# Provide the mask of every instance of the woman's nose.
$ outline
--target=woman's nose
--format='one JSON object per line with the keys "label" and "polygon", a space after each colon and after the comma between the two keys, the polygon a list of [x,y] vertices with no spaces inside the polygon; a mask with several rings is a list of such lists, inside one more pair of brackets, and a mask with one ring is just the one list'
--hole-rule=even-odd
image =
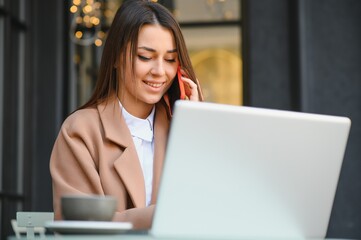
{"label": "woman's nose", "polygon": [[163,76],[165,73],[164,64],[163,66],[163,61],[157,61],[157,63],[156,61],[152,67],[151,72],[151,74],[156,75]]}

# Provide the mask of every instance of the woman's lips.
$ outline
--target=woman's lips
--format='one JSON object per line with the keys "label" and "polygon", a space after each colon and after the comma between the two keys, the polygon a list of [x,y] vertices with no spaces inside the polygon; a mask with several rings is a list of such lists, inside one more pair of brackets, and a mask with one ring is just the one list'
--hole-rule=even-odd
{"label": "woman's lips", "polygon": [[161,87],[166,83],[162,82],[155,82],[145,81],[143,82],[149,86],[153,87],[154,88],[160,88]]}

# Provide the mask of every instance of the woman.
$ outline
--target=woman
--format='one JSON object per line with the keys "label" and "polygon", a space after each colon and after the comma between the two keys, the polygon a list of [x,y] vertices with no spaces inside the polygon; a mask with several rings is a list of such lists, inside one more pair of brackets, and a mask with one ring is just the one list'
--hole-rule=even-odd
{"label": "woman", "polygon": [[82,194],[111,195],[117,197],[118,203],[114,221],[131,221],[136,229],[145,229],[150,228],[157,195],[166,146],[169,127],[174,101],[178,99],[180,94],[177,72],[178,66],[181,66],[180,84],[184,84],[188,100],[201,101],[202,97],[199,84],[195,76],[179,26],[169,11],[161,5],[148,1],[133,0],[124,2],[118,11],[110,28],[103,52],[98,80],[93,94],[88,102],[68,117],[63,124],[53,149],[50,162],[50,167],[53,183],[53,195],[55,219],[62,219],[60,201],[62,194]]}

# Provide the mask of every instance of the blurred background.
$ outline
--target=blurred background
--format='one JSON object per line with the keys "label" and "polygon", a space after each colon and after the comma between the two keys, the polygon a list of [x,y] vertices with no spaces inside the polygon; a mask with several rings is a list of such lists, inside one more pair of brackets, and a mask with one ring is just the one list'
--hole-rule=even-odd
{"label": "blurred background", "polygon": [[[230,104],[345,116],[351,118],[352,125],[327,236],[333,238],[361,238],[361,44],[361,0],[158,0],[173,13],[180,23],[197,76],[203,88],[206,101]],[[53,144],[63,121],[68,115],[88,99],[94,87],[103,46],[114,15],[123,0],[0,0],[0,217],[0,239],[13,234],[10,223],[18,211],[52,211],[52,189],[49,168],[49,160]]]}

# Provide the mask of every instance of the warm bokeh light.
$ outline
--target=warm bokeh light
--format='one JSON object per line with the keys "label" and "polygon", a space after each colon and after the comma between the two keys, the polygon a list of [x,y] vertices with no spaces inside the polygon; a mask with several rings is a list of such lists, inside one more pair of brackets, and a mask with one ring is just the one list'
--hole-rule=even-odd
{"label": "warm bokeh light", "polygon": [[85,14],[90,13],[93,9],[94,8],[90,5],[86,5],[85,7],[84,5],[83,11]]}
{"label": "warm bokeh light", "polygon": [[102,44],[102,40],[100,39],[96,39],[95,42],[94,42],[97,47],[100,47]]}
{"label": "warm bokeh light", "polygon": [[94,25],[90,22],[89,22],[84,25],[88,28],[92,28]]}
{"label": "warm bokeh light", "polygon": [[108,9],[104,11],[104,14],[106,18],[111,18],[111,17],[113,13],[111,10]]}
{"label": "warm bokeh light", "polygon": [[100,22],[99,18],[95,17],[91,17],[90,20],[90,22],[94,25],[98,25]]}
{"label": "warm bokeh light", "polygon": [[79,24],[81,24],[83,21],[82,17],[78,16],[76,19],[76,23]]}
{"label": "warm bokeh light", "polygon": [[83,22],[85,23],[89,23],[90,21],[90,17],[87,15],[86,14],[83,18]]}
{"label": "warm bokeh light", "polygon": [[81,4],[81,0],[73,0],[73,4],[77,6],[79,6]]}
{"label": "warm bokeh light", "polygon": [[105,37],[105,33],[103,31],[99,31],[97,35],[99,38],[104,38]]}
{"label": "warm bokeh light", "polygon": [[72,13],[76,13],[78,9],[78,7],[74,5],[70,7],[70,12]]}
{"label": "warm bokeh light", "polygon": [[81,31],[76,31],[75,33],[75,37],[79,39],[82,38],[83,34]]}
{"label": "warm bokeh light", "polygon": [[95,9],[99,9],[101,7],[101,3],[99,2],[95,2],[93,5],[93,6]]}

